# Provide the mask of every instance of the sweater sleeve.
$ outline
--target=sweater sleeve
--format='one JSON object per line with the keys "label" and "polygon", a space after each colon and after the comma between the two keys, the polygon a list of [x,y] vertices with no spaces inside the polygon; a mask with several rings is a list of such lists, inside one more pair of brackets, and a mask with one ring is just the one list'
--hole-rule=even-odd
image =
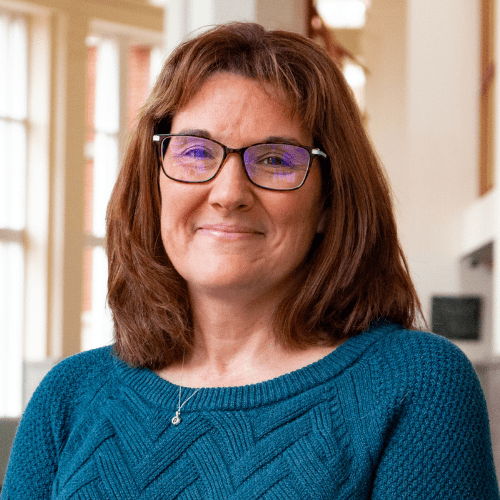
{"label": "sweater sleeve", "polygon": [[375,474],[372,500],[393,499],[410,500],[463,500],[467,499],[496,500],[500,499],[493,461],[488,418],[485,400],[477,377],[470,363],[460,350],[447,340],[433,335],[408,332],[410,339],[403,347],[393,345],[384,353],[380,363],[386,366],[390,375],[381,391],[392,395],[393,407],[387,409],[385,442]]}
{"label": "sweater sleeve", "polygon": [[92,367],[101,361],[95,354],[84,353],[64,360],[49,372],[35,392],[28,405],[19,425],[11,452],[0,500],[43,500],[51,498],[54,482],[58,467],[58,458],[66,440],[77,406],[85,403],[93,389]]}

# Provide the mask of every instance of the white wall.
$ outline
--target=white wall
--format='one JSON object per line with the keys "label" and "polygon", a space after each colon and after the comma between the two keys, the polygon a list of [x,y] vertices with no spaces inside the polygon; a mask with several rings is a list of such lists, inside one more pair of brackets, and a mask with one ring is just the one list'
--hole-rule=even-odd
{"label": "white wall", "polygon": [[412,266],[425,307],[429,308],[430,295],[434,293],[459,293],[457,258],[459,254],[461,237],[461,214],[477,198],[478,188],[479,71],[480,35],[479,3],[468,0],[442,0],[438,2],[427,0],[409,0],[408,5],[408,112],[407,130],[410,140],[408,146],[408,176],[406,190],[410,199],[407,218],[403,222]]}
{"label": "white wall", "polygon": [[[393,187],[400,235],[427,320],[430,321],[431,297],[435,294],[451,295],[461,293],[460,272],[460,259],[463,255],[464,215],[478,200],[478,154],[480,58],[480,3],[467,0],[399,0],[375,0],[369,12],[363,44],[363,52],[368,67],[372,72],[367,81],[367,107],[369,132],[386,168]],[[463,349],[474,355],[475,345],[469,344]]]}

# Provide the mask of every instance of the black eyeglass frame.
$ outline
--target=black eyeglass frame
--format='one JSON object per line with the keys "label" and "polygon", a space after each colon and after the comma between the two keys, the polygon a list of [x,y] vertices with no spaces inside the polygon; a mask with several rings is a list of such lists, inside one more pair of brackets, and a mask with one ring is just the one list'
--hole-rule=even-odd
{"label": "black eyeglass frame", "polygon": [[[312,148],[305,146],[295,144],[281,143],[257,143],[241,148],[230,148],[223,144],[213,139],[191,134],[155,134],[152,141],[158,143],[158,154],[160,161],[161,168],[166,177],[177,182],[192,184],[197,184],[209,182],[215,178],[221,170],[228,155],[233,153],[240,156],[245,173],[249,181],[254,185],[263,189],[275,191],[292,191],[298,189],[303,186],[308,176],[312,162],[315,157],[319,157],[328,158],[327,154],[317,148]],[[300,185],[292,188],[275,188],[263,186],[254,182],[248,173],[243,155],[249,148],[266,144],[273,145],[287,145],[297,147],[306,150],[309,154],[309,160],[306,173]],[[164,168],[162,153],[162,146],[164,140],[173,137],[193,137],[210,141],[217,144],[223,148],[223,156],[220,165],[212,176],[207,179],[199,181],[189,181],[176,179],[168,175]]]}

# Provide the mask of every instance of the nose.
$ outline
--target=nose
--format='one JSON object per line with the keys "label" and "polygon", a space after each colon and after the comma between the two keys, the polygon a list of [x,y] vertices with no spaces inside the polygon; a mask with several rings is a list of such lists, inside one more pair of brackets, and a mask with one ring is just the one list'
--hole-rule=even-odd
{"label": "nose", "polygon": [[211,188],[209,196],[209,203],[217,209],[229,212],[236,210],[247,210],[254,204],[254,195],[251,183],[246,174],[242,159],[238,154],[231,153],[226,158],[220,170],[215,178],[210,182]]}

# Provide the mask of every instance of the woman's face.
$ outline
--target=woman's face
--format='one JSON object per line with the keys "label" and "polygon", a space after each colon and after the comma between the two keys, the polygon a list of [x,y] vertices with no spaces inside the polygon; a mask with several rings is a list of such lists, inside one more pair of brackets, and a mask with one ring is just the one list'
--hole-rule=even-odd
{"label": "woman's face", "polygon": [[[320,167],[314,160],[304,186],[294,191],[271,191],[253,185],[248,179],[239,156],[231,153],[226,159],[221,170],[215,178],[205,183],[191,184],[177,182],[160,173],[161,206],[161,228],[164,247],[174,267],[186,281],[191,293],[222,294],[229,297],[242,297],[248,293],[261,297],[278,297],[289,284],[296,270],[305,259],[319,226],[322,206]],[[266,141],[271,137],[297,141],[302,145],[313,146],[310,134],[304,130],[297,119],[292,119],[284,103],[263,90],[262,85],[251,79],[229,73],[219,73],[211,77],[191,100],[173,118],[171,133],[203,134],[232,148],[239,148]]]}

